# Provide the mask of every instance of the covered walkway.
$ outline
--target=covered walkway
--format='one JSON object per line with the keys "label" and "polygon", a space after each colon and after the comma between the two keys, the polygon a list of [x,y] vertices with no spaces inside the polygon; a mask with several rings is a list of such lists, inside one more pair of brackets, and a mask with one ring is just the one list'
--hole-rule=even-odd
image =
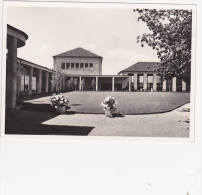
{"label": "covered walkway", "polygon": [[65,76],[64,83],[66,84],[62,86],[62,90],[65,91],[77,90],[82,91],[131,91],[131,77],[129,76],[108,75],[88,75],[84,76],[78,75],[67,75],[69,76]]}

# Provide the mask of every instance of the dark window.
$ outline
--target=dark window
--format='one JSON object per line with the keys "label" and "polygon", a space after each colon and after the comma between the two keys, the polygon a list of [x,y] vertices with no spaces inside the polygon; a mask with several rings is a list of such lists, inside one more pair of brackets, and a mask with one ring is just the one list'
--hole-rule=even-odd
{"label": "dark window", "polygon": [[93,66],[93,63],[90,63],[90,68],[94,67]]}
{"label": "dark window", "polygon": [[80,63],[80,68],[83,68],[84,67],[84,63]]}
{"label": "dark window", "polygon": [[70,63],[66,63],[66,69],[69,69],[70,65]]}
{"label": "dark window", "polygon": [[88,63],[85,63],[85,68],[88,68]]}
{"label": "dark window", "polygon": [[62,63],[61,66],[62,69],[65,69],[65,63]]}
{"label": "dark window", "polygon": [[74,68],[74,63],[71,63],[71,68]]}
{"label": "dark window", "polygon": [[76,63],[76,68],[79,68],[79,63]]}

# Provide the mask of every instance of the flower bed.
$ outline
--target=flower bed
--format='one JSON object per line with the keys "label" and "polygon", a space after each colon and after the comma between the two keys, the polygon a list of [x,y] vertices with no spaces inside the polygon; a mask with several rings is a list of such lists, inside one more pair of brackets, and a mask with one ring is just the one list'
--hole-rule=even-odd
{"label": "flower bed", "polygon": [[57,112],[62,113],[66,112],[66,110],[70,108],[69,105],[69,101],[67,97],[62,95],[62,94],[58,95],[57,95],[51,98],[51,104]]}
{"label": "flower bed", "polygon": [[101,102],[101,106],[102,106],[105,112],[105,116],[107,117],[111,117],[110,118],[114,116],[114,113],[117,108],[116,107],[116,106],[118,103],[114,97],[113,96],[109,96],[104,98],[103,102]]}

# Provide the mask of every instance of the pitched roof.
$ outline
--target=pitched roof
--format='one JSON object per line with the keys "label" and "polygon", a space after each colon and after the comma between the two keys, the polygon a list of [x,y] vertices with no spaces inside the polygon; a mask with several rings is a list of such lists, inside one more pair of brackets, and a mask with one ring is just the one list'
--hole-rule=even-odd
{"label": "pitched roof", "polygon": [[80,47],[79,48],[73,49],[57,55],[53,56],[54,57],[82,57],[97,58],[102,58],[102,57],[89,51],[84,49]]}
{"label": "pitched roof", "polygon": [[124,72],[153,72],[155,71],[155,67],[160,63],[158,62],[137,62],[137,63],[119,72],[119,73]]}

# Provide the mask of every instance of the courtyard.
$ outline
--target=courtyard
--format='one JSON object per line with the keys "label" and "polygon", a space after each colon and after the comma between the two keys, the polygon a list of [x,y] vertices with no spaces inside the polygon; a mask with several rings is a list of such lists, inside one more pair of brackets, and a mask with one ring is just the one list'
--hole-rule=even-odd
{"label": "courtyard", "polygon": [[[69,97],[71,109],[68,111],[81,114],[103,114],[103,110],[100,104],[106,96],[114,96],[118,102],[117,108],[118,108],[117,112],[123,115],[130,115],[147,114],[167,112],[181,106],[190,101],[190,93],[186,93],[158,92],[113,92],[109,91],[103,92],[86,92],[75,91],[71,92],[65,93],[63,95]],[[48,111],[50,106],[50,96],[46,96],[48,97],[44,97],[31,100],[25,101],[22,108],[23,110],[32,111]]]}
{"label": "courtyard", "polygon": [[[6,134],[22,134],[45,135],[72,135],[107,136],[125,136],[148,137],[189,137],[189,123],[190,107],[189,103],[190,99],[190,93],[141,92],[79,92],[78,91],[65,93],[64,95],[69,97],[71,109],[64,114],[58,114],[53,111],[50,105],[50,100],[51,96],[44,97],[26,101],[21,105],[19,110],[11,111],[7,109],[6,116]],[[112,118],[108,118],[104,116],[104,112],[100,104],[104,97],[109,95],[113,95],[119,103],[116,117]]]}

